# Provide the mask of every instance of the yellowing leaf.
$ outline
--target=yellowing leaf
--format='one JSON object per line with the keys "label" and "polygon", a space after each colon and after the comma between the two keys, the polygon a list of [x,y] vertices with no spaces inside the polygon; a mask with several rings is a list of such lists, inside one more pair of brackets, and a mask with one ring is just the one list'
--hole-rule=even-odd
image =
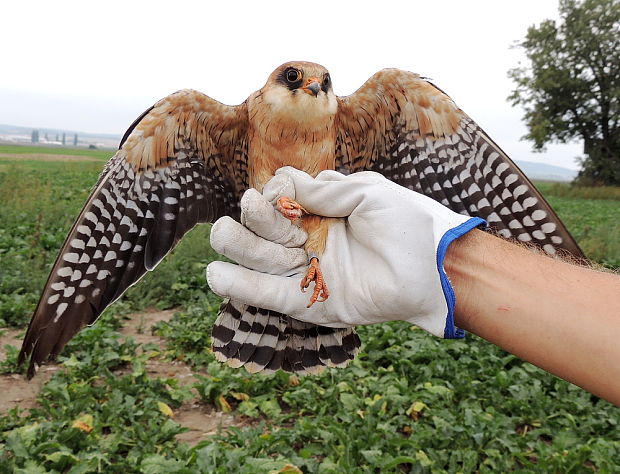
{"label": "yellowing leaf", "polygon": [[157,401],[157,404],[160,412],[165,415],[169,417],[173,417],[175,415],[174,414],[172,410],[166,403]]}
{"label": "yellowing leaf", "polygon": [[304,472],[296,466],[291,464],[286,463],[281,469],[269,471],[269,474],[301,474]]}
{"label": "yellowing leaf", "polygon": [[241,392],[230,392],[230,395],[237,400],[242,401],[246,401],[250,399],[250,397],[248,394]]}
{"label": "yellowing leaf", "polygon": [[230,405],[222,394],[217,399],[218,404],[223,412],[230,412],[232,409]]}
{"label": "yellowing leaf", "polygon": [[300,382],[299,378],[295,375],[291,375],[289,378],[289,384],[292,386],[297,386],[301,383]]}
{"label": "yellowing leaf", "polygon": [[416,452],[416,459],[420,462],[423,467],[428,467],[433,464],[433,462],[427,455],[424,451],[420,450]]}
{"label": "yellowing leaf", "polygon": [[94,429],[93,422],[94,424],[93,416],[89,414],[85,414],[73,421],[72,427],[80,430],[86,433],[90,433]]}
{"label": "yellowing leaf", "polygon": [[428,406],[424,403],[420,401],[416,401],[406,410],[406,414],[412,418],[412,419],[416,420],[421,416],[421,412],[426,408],[428,408]]}

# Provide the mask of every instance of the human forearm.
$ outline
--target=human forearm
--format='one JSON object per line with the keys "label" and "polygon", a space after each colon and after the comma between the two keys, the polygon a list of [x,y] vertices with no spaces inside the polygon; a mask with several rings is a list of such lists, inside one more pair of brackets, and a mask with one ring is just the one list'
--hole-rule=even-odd
{"label": "human forearm", "polygon": [[540,255],[480,231],[473,231],[452,245],[446,258],[445,267],[454,287],[457,299],[455,316],[457,325],[552,373],[572,382],[620,406],[620,278],[614,275],[594,271]]}

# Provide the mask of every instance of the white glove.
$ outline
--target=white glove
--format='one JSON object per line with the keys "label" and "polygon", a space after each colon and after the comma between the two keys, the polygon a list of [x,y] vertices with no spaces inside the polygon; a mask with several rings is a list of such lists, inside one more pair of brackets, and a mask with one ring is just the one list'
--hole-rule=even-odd
{"label": "white glove", "polygon": [[[207,268],[207,280],[214,293],[252,305],[280,312],[299,320],[329,327],[343,327],[397,320],[408,321],[440,337],[452,338],[462,337],[463,331],[454,326],[455,295],[442,265],[449,244],[470,230],[484,224],[484,220],[455,213],[430,198],[402,187],[373,172],[363,172],[346,176],[334,171],[322,171],[316,178],[290,167],[279,169],[265,188],[263,196],[255,190],[248,190],[241,200],[243,226],[229,218],[222,218],[213,225],[210,240],[214,249],[239,263],[212,262]],[[343,218],[331,220],[326,248],[319,262],[331,294],[327,300],[307,308],[308,294],[301,293],[299,285],[308,264],[307,256],[301,247],[306,238],[305,233],[274,210],[272,205],[282,194],[295,199],[309,212],[326,217]]]}

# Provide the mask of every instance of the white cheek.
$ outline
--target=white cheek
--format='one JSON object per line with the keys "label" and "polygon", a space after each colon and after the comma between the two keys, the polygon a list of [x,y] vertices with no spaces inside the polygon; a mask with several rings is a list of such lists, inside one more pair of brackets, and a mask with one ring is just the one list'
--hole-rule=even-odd
{"label": "white cheek", "polygon": [[318,119],[323,119],[335,115],[337,108],[337,102],[336,98],[333,94],[327,95],[321,93],[318,98],[299,90],[293,94],[287,90],[282,88],[278,88],[267,91],[263,97],[265,103],[270,105],[273,114],[288,120],[294,120],[298,122],[314,121]]}

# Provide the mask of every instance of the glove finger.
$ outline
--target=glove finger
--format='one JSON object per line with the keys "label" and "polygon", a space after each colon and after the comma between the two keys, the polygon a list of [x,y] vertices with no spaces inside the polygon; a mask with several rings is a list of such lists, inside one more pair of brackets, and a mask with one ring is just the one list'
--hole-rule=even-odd
{"label": "glove finger", "polygon": [[317,175],[315,179],[321,181],[341,181],[347,178],[347,176],[339,172],[332,170],[324,170]]}
{"label": "glove finger", "polygon": [[262,238],[258,236],[239,223],[227,216],[220,219],[213,225],[210,236],[212,248],[217,252],[229,258],[246,267],[262,272],[282,275],[294,273],[300,267],[307,265],[307,255],[304,249],[299,247],[289,248]]}
{"label": "glove finger", "polygon": [[303,245],[307,239],[307,234],[300,228],[295,225],[289,220],[283,217],[264,196],[254,189],[249,189],[244,194],[240,202],[241,212],[241,222],[257,235],[275,243],[280,244],[286,247],[299,247]]}
{"label": "glove finger", "polygon": [[367,206],[374,196],[369,189],[369,185],[359,181],[347,179],[330,180],[335,177],[334,172],[327,174],[329,181],[314,179],[305,173],[300,172],[289,167],[285,167],[276,171],[277,174],[287,174],[295,184],[296,199],[305,209],[314,214],[326,217],[346,217],[352,214],[354,210],[365,201]]}
{"label": "glove finger", "polygon": [[208,264],[206,272],[208,283],[213,292],[221,296],[241,301],[246,304],[287,314],[293,314],[303,311],[307,305],[308,295],[300,292],[299,285],[299,279],[295,277],[284,277],[253,271],[241,266],[219,261]]}
{"label": "glove finger", "polygon": [[267,182],[263,188],[262,193],[266,200],[270,202],[274,206],[279,198],[286,196],[292,199],[295,199],[295,191],[294,184],[291,178],[284,174],[275,176]]}

